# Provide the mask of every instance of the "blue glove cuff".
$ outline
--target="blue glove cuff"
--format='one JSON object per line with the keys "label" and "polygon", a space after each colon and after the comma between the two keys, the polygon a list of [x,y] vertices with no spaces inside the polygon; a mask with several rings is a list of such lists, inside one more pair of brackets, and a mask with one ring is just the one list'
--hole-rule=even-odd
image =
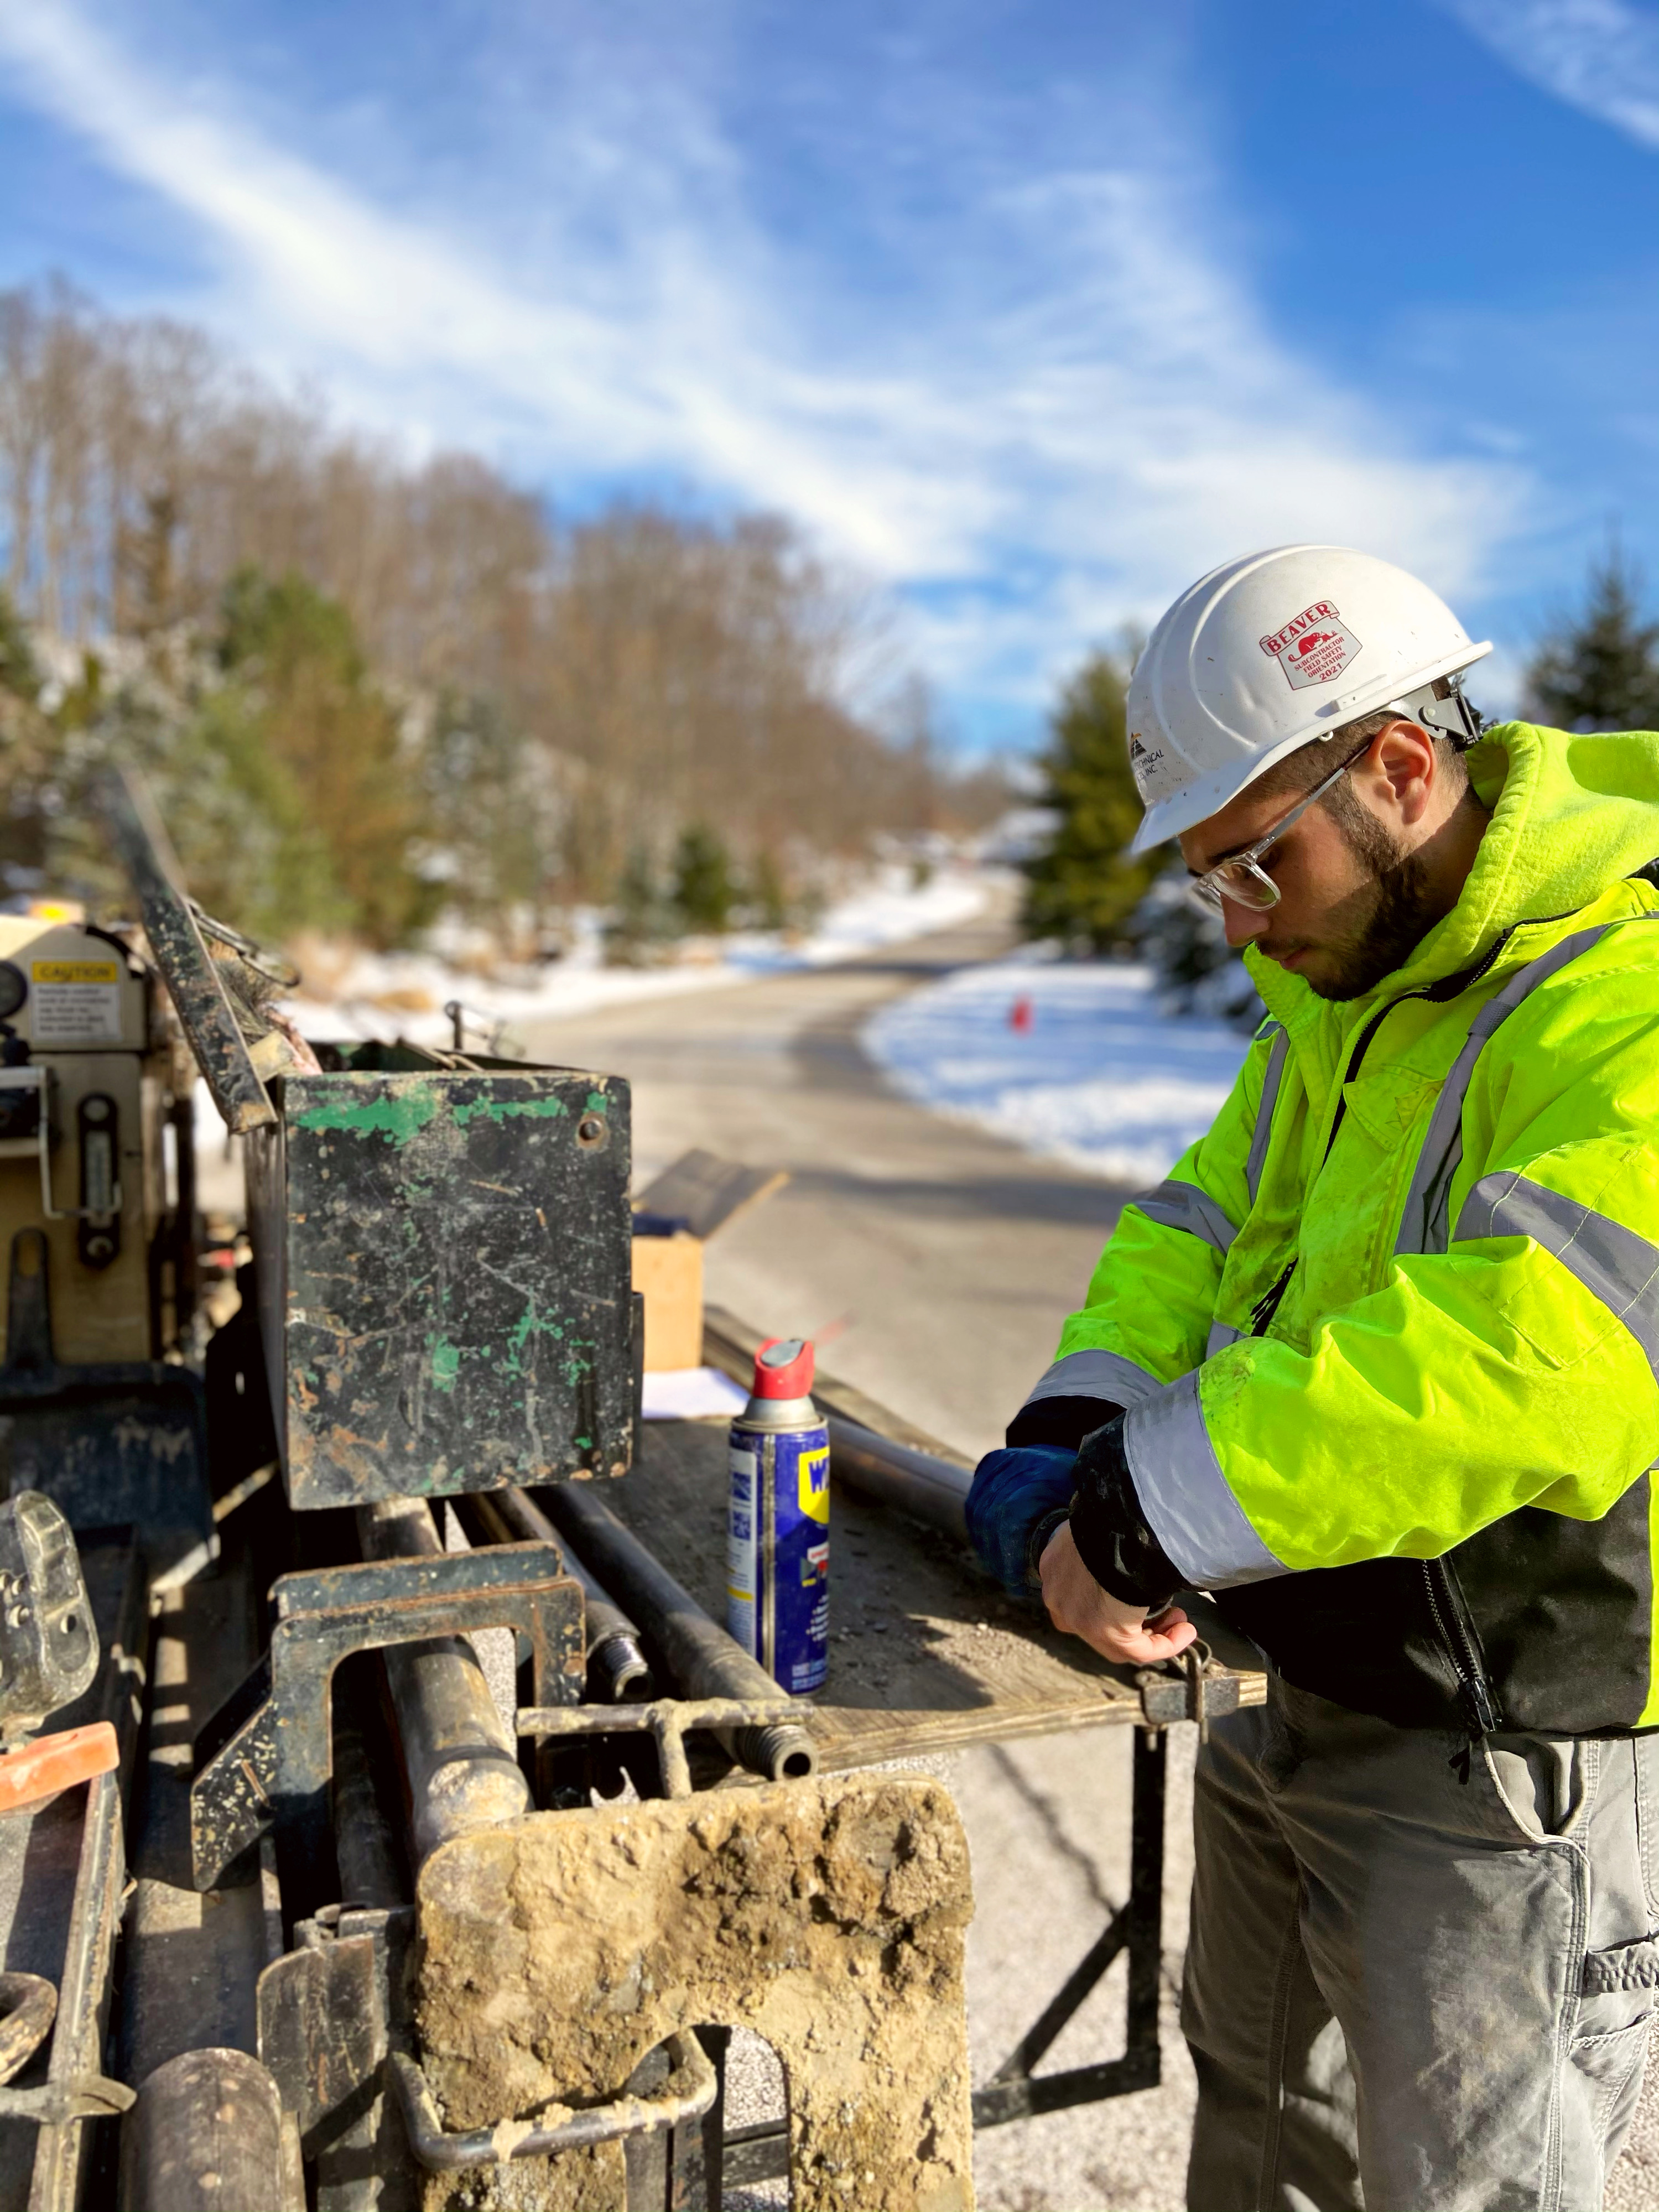
{"label": "blue glove cuff", "polygon": [[1037,1589],[1030,1559],[1030,1537],[1043,1516],[1068,1506],[1076,1486],[1076,1453],[1052,1444],[1002,1448],[988,1455],[977,1466],[965,1509],[969,1536],[981,1564],[1012,1596],[1030,1597]]}

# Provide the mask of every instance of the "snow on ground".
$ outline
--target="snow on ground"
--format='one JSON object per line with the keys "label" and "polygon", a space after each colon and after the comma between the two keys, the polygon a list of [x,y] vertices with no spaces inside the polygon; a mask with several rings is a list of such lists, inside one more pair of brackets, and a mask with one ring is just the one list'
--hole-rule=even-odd
{"label": "snow on ground", "polygon": [[1152,972],[1139,964],[1044,959],[1027,951],[1006,960],[967,969],[883,1007],[866,1027],[863,1042],[872,1056],[905,1093],[935,1111],[976,1124],[1024,1146],[1110,1181],[1141,1188],[1160,1181],[1180,1154],[1206,1129],[1227,1095],[1248,1047],[1249,1036],[1222,1022],[1160,1013]]}
{"label": "snow on ground", "polygon": [[284,1002],[284,1008],[307,1036],[328,1039],[408,1037],[418,1042],[448,1044],[453,1032],[443,1006],[459,1000],[469,1012],[468,1042],[480,1049],[492,1025],[500,1024],[509,1039],[526,1024],[578,1015],[595,1007],[731,985],[794,968],[824,964],[962,922],[981,911],[990,895],[993,876],[983,868],[950,865],[918,886],[908,865],[883,868],[859,890],[831,905],[810,933],[744,933],[688,942],[665,964],[640,968],[605,967],[597,917],[583,916],[574,948],[564,958],[544,965],[480,973],[434,951],[377,955],[357,951],[330,970],[326,949],[315,957],[309,981]]}

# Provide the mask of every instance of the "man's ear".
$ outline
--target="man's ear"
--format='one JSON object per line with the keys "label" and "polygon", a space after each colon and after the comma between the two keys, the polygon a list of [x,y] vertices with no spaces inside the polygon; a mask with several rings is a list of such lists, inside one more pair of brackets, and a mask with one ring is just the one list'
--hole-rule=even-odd
{"label": "man's ear", "polygon": [[1392,794],[1392,805],[1403,824],[1411,825],[1420,820],[1429,806],[1437,780],[1438,761],[1432,736],[1419,724],[1403,717],[1385,726],[1375,738],[1370,765]]}

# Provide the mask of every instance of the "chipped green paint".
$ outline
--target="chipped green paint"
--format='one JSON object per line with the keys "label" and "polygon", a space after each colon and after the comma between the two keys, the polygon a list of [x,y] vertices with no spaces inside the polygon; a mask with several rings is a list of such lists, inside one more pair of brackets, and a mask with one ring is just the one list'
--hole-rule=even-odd
{"label": "chipped green paint", "polygon": [[452,1109],[453,1121],[462,1127],[483,1115],[499,1126],[514,1118],[563,1118],[569,1111],[564,1102],[554,1096],[539,1098],[518,1100],[488,1097],[457,1103]]}
{"label": "chipped green paint", "polygon": [[461,1348],[443,1337],[428,1339],[432,1377],[435,1388],[446,1393],[453,1392],[458,1377],[461,1358]]}
{"label": "chipped green paint", "polygon": [[610,1102],[606,1094],[601,1091],[590,1091],[586,1100],[586,1108],[589,1112],[605,1113],[608,1111]]}
{"label": "chipped green paint", "polygon": [[350,1091],[308,1108],[292,1117],[295,1126],[311,1131],[340,1131],[359,1136],[386,1135],[397,1148],[407,1143],[440,1113],[440,1100],[432,1085],[418,1082],[399,1091],[368,1099],[356,1099]]}
{"label": "chipped green paint", "polygon": [[506,1352],[503,1362],[507,1371],[516,1376],[522,1376],[524,1369],[523,1352],[532,1336],[550,1336],[556,1341],[562,1341],[565,1334],[563,1323],[538,1315],[532,1300],[507,1335]]}

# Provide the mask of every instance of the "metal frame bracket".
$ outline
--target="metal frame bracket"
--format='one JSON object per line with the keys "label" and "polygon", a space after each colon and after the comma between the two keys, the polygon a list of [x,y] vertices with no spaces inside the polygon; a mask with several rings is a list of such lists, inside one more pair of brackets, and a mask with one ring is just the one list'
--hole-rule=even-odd
{"label": "metal frame bracket", "polygon": [[584,1672],[581,1586],[567,1575],[556,1546],[535,1542],[488,1547],[473,1552],[369,1562],[283,1577],[274,1588],[279,1614],[266,1655],[198,1737],[191,1798],[192,1870],[198,1889],[212,1889],[241,1853],[274,1826],[284,1890],[302,1907],[312,1901],[329,1856],[328,1795],[332,1765],[331,1678],[340,1662],[356,1652],[497,1627],[513,1628],[530,1638],[537,1705],[552,1708],[565,1684],[576,1694]]}

